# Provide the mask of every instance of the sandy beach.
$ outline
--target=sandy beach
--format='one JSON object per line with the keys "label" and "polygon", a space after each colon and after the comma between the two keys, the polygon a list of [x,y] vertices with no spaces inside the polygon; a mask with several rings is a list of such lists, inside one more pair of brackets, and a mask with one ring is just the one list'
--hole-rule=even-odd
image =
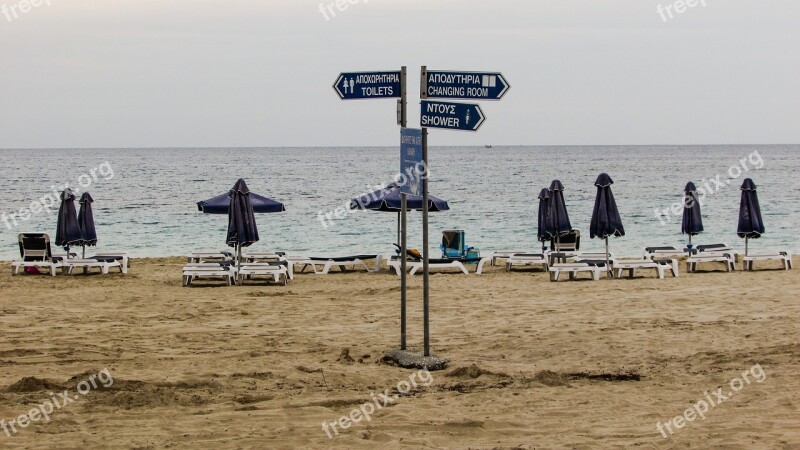
{"label": "sandy beach", "polygon": [[[65,389],[77,399],[12,434],[0,431],[1,448],[480,448],[717,448],[721,449],[800,448],[800,319],[800,286],[796,271],[769,270],[754,272],[681,274],[681,278],[585,281],[550,283],[542,272],[506,272],[496,267],[481,275],[439,274],[432,276],[432,349],[452,361],[447,369],[429,376],[379,363],[383,351],[396,347],[399,339],[399,281],[390,272],[298,276],[286,287],[256,283],[231,288],[212,282],[182,289],[179,274],[184,258],[134,259],[129,276],[11,276],[8,263],[0,264],[0,317],[0,418],[9,423]],[[704,414],[664,437],[656,428],[721,388],[726,392],[737,377],[739,390]],[[421,276],[410,280],[409,340],[413,345],[421,342]],[[322,423],[336,422],[368,403],[381,405],[365,420],[325,432]],[[105,382],[78,394],[75,386],[107,369]],[[757,365],[761,369],[743,382],[742,374]],[[416,387],[401,383],[418,374]]]}

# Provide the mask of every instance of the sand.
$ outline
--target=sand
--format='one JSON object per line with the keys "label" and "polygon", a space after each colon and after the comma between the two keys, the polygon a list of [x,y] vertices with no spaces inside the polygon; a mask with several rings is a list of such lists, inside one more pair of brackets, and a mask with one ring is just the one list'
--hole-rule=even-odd
{"label": "sand", "polygon": [[[399,280],[390,272],[298,276],[288,287],[259,284],[228,288],[214,282],[190,288],[181,288],[181,258],[134,260],[129,276],[11,276],[8,263],[0,263],[0,419],[12,420],[66,388],[74,395],[78,383],[107,368],[114,382],[106,389],[100,384],[73,402],[8,437],[0,428],[0,448],[228,448],[639,448],[800,449],[800,285],[797,271],[766,270],[757,272],[681,274],[681,278],[551,282],[543,272],[506,272],[496,267],[481,275],[438,274],[431,277],[432,346],[435,353],[451,360],[447,370],[425,374],[380,364],[382,352],[399,346]],[[765,376],[758,382],[753,372],[735,395],[664,438],[655,425],[671,420],[719,387],[730,392],[730,382],[758,364]],[[415,347],[422,341],[420,275],[410,280],[409,341]],[[382,403],[369,418],[325,434],[321,423],[336,421],[364,403],[376,404],[372,394]],[[391,401],[384,407],[380,395],[387,388]]]}

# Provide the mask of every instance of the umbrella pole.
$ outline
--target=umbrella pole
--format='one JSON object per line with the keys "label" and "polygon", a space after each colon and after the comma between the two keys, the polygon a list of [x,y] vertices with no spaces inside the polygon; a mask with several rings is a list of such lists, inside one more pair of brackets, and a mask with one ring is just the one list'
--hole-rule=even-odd
{"label": "umbrella pole", "polygon": [[85,259],[85,245],[83,245],[82,248],[82,259]]}
{"label": "umbrella pole", "polygon": [[749,251],[749,237],[746,237],[745,239],[746,245],[745,256],[749,256],[748,249]]}
{"label": "umbrella pole", "polygon": [[611,270],[609,262],[609,250],[608,237],[605,238],[606,252],[606,261],[607,273],[607,277],[611,277]]}
{"label": "umbrella pole", "polygon": [[397,243],[400,244],[401,238],[401,212],[398,211],[397,220]]}

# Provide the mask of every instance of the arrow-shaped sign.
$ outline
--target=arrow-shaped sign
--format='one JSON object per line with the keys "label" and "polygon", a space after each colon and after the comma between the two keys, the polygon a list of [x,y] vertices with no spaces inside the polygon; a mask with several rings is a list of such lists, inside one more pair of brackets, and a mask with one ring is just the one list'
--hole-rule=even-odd
{"label": "arrow-shaped sign", "polygon": [[337,79],[333,87],[342,100],[353,100],[387,98],[401,98],[401,71],[386,71],[384,72],[363,72],[341,73]]}
{"label": "arrow-shaped sign", "polygon": [[423,93],[426,98],[468,99],[473,100],[500,100],[509,89],[510,85],[501,73],[493,72],[467,72],[445,71],[433,71],[427,70],[426,87]]}
{"label": "arrow-shaped sign", "polygon": [[477,131],[486,119],[479,105],[473,104],[456,103],[433,101],[421,101],[421,126],[429,128],[437,128],[466,131]]}

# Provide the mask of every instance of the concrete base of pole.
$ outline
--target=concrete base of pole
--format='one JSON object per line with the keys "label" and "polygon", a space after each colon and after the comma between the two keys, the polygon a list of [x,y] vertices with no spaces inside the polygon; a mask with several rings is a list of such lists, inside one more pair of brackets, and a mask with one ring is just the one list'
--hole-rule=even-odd
{"label": "concrete base of pole", "polygon": [[390,350],[385,352],[381,361],[387,364],[405,368],[426,369],[429,371],[436,371],[446,369],[449,360],[432,355],[426,357],[422,352],[416,352],[412,350]]}

